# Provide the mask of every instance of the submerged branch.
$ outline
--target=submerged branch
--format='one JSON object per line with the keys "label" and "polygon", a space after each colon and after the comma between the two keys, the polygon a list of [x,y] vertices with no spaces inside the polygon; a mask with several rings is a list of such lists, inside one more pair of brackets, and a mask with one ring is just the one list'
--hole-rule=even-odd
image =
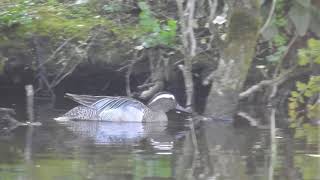
{"label": "submerged branch", "polygon": [[0,113],[4,113],[13,115],[16,114],[14,109],[8,108],[0,108]]}

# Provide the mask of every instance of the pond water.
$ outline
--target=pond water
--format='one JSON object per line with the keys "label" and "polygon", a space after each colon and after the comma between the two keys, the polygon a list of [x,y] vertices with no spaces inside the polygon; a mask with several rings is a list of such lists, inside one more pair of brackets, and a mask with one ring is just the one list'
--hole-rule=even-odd
{"label": "pond water", "polygon": [[[277,129],[276,134],[276,143],[271,143],[269,129],[260,128],[249,126],[235,126],[229,122],[215,121],[207,121],[197,124],[193,133],[190,123],[190,118],[174,113],[169,114],[169,123],[162,124],[154,123],[147,124],[133,123],[89,122],[84,121],[59,123],[52,119],[67,111],[68,106],[53,109],[48,100],[36,100],[35,107],[35,121],[41,122],[42,126],[21,126],[9,132],[0,134],[0,180],[82,180],[86,179],[103,180],[154,180],[175,179],[180,180],[189,179],[228,180],[291,179],[320,179],[319,146],[315,142],[304,137],[296,138],[291,130]],[[19,103],[16,107],[21,121],[27,119],[23,110],[19,110]],[[2,101],[1,105],[10,105],[10,100]]]}

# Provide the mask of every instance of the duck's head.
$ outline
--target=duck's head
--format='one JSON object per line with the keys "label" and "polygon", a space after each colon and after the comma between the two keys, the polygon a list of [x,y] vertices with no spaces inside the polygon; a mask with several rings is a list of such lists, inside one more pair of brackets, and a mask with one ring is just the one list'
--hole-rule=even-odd
{"label": "duck's head", "polygon": [[191,111],[179,105],[174,95],[168,92],[160,92],[156,94],[149,100],[148,105],[148,107],[155,111],[158,111],[167,112],[174,109],[180,111],[188,113],[191,113]]}

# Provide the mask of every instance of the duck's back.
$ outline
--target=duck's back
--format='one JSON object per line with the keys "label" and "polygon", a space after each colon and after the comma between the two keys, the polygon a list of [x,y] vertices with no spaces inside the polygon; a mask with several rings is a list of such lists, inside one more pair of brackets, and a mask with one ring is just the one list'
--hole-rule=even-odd
{"label": "duck's back", "polygon": [[80,95],[68,94],[66,96],[82,105],[80,105],[72,109],[63,116],[68,117],[71,119],[92,120],[115,121],[138,122],[144,121],[144,112],[148,111],[148,107],[142,103],[134,99],[126,97],[101,96],[94,96]]}

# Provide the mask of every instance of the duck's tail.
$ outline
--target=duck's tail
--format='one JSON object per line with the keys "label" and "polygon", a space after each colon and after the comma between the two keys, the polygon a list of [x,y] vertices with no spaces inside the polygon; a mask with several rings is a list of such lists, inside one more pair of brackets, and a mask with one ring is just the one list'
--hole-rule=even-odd
{"label": "duck's tail", "polygon": [[111,97],[109,96],[98,96],[84,95],[80,95],[68,93],[67,94],[66,92],[65,97],[74,101],[82,105],[89,107],[91,107],[92,104],[101,99]]}

